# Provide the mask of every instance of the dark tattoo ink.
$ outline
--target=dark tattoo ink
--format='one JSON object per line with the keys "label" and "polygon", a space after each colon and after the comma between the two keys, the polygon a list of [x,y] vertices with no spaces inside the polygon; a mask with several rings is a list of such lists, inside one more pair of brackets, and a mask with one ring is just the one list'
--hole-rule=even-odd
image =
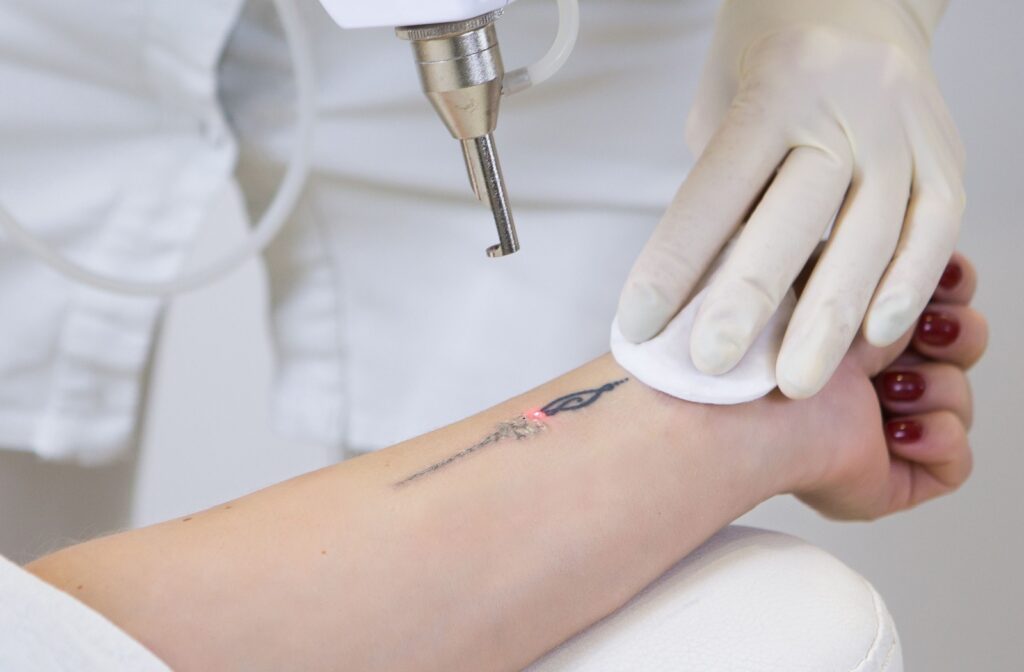
{"label": "dark tattoo ink", "polygon": [[551,402],[540,410],[543,415],[549,417],[565,411],[576,411],[595,403],[604,393],[609,392],[628,381],[629,378],[609,383],[595,389],[575,393],[561,397]]}
{"label": "dark tattoo ink", "polygon": [[542,408],[499,424],[493,432],[474,444],[395,483],[395,487],[401,487],[436,472],[485,448],[507,439],[518,441],[530,438],[544,431],[547,427],[543,420],[563,412],[577,411],[592,405],[603,395],[628,382],[628,378],[605,384],[598,388],[577,392],[555,399]]}

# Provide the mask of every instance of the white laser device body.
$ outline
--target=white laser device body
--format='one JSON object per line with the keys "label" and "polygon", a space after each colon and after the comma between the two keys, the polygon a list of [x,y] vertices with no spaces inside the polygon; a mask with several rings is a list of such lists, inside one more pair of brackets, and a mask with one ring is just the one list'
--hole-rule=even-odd
{"label": "white laser device body", "polygon": [[[488,249],[488,256],[498,257],[517,252],[519,245],[494,141],[500,97],[526,89],[549,78],[564,64],[573,49],[579,29],[578,0],[559,0],[559,27],[551,50],[533,65],[506,73],[500,56],[495,23],[512,0],[320,0],[331,17],[344,28],[397,27],[397,36],[411,42],[424,90],[453,137],[460,140],[474,194],[490,204],[499,233],[499,243]],[[315,117],[315,81],[309,40],[293,0],[274,0],[289,46],[297,87],[296,136],[288,167],[276,194],[245,244],[215,263],[167,282],[141,282],[106,276],[80,265],[28,230],[0,205],[0,228],[11,241],[68,278],[108,291],[139,296],[167,296],[203,287],[228,273],[267,247],[285,225],[299,198],[308,175]]]}
{"label": "white laser device body", "polygon": [[463,21],[501,9],[511,4],[515,0],[319,0],[333,20],[344,28],[393,27],[400,26],[433,24]]}

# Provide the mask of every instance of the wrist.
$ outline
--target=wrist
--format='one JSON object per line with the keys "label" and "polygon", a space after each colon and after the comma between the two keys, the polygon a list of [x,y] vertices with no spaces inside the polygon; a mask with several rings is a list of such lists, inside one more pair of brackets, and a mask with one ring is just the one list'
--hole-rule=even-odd
{"label": "wrist", "polygon": [[696,403],[674,398],[648,387],[638,381],[638,394],[646,396],[645,406],[658,408],[652,427],[665,438],[661,441],[680,461],[678,469],[690,472],[700,469],[736,494],[735,503],[737,516],[778,495],[791,492],[808,479],[808,462],[804,459],[800,444],[792,440],[781,412],[793,403],[777,392],[757,401],[739,405],[723,406]]}
{"label": "wrist", "polygon": [[[789,401],[777,393],[751,403],[732,406],[720,406],[690,402],[660,392],[635,379],[608,354],[581,369],[587,371],[582,380],[593,381],[629,378],[631,383],[620,388],[613,404],[605,408],[609,429],[622,434],[623,460],[630,463],[643,454],[644,469],[653,472],[688,475],[699,474],[706,482],[718,484],[727,501],[722,501],[737,517],[774,496],[791,491],[802,478],[799,446],[788,439],[786,426],[778,417]],[[563,380],[558,387],[566,387]]]}

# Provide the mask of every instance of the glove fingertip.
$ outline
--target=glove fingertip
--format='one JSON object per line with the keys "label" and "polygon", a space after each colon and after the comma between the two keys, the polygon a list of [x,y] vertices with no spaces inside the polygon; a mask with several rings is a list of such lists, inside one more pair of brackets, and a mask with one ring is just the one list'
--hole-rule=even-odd
{"label": "glove fingertip", "polygon": [[617,315],[619,328],[624,338],[636,344],[648,341],[662,331],[671,317],[671,310],[664,298],[659,293],[644,285],[634,285],[626,288],[621,297]]}
{"label": "glove fingertip", "polygon": [[923,302],[918,292],[909,287],[902,287],[887,293],[879,298],[869,312],[863,328],[863,334],[868,343],[877,348],[887,348],[900,340],[913,325],[923,309]]}
{"label": "glove fingertip", "polygon": [[863,334],[866,341],[873,347],[882,349],[887,348],[897,342],[910,326],[904,327],[898,326],[898,323],[890,321],[886,322],[877,319],[873,320],[869,320],[864,324]]}
{"label": "glove fingertip", "polygon": [[818,319],[811,322],[807,329],[798,328],[797,333],[803,334],[803,338],[794,338],[788,333],[776,366],[776,376],[778,385],[783,394],[791,399],[800,400],[811,398],[821,391],[829,381],[847,348],[840,346],[840,340],[832,326],[835,321],[828,319]]}
{"label": "glove fingertip", "polygon": [[800,401],[812,398],[820,391],[821,387],[808,386],[805,382],[781,376],[778,376],[778,389],[788,398],[795,401]]}
{"label": "glove fingertip", "polygon": [[696,368],[702,373],[713,376],[724,375],[736,367],[746,353],[747,347],[739,338],[725,329],[698,321],[691,333],[690,354],[691,360]]}
{"label": "glove fingertip", "polygon": [[820,376],[817,371],[810,370],[820,368],[811,366],[805,361],[795,361],[793,356],[787,356],[783,352],[776,367],[776,376],[778,388],[788,398],[794,400],[803,400],[811,398],[820,391],[824,384],[819,382]]}

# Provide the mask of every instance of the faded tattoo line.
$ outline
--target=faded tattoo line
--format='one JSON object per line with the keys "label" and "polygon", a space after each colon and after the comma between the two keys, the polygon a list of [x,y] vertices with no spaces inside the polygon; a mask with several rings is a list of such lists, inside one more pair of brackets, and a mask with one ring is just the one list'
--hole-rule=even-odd
{"label": "faded tattoo line", "polygon": [[548,428],[541,420],[565,412],[577,411],[592,405],[603,395],[628,382],[627,378],[605,384],[598,388],[577,392],[555,399],[542,408],[529,414],[529,418],[523,415],[499,424],[493,432],[474,444],[395,483],[395,487],[404,486],[438,471],[483,449],[507,439],[518,441],[533,437]]}
{"label": "faded tattoo line", "polygon": [[494,432],[485,437],[475,444],[400,481],[395,485],[403,486],[439,470],[486,447],[497,443],[507,438],[513,438],[518,441],[535,435],[543,431],[546,427],[543,423],[537,420],[529,420],[522,415],[512,420],[500,423]]}

